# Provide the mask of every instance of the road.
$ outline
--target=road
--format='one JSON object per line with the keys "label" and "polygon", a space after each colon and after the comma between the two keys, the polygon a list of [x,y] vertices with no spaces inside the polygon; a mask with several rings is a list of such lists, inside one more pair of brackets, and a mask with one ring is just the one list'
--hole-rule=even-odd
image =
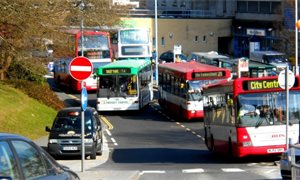
{"label": "road", "polygon": [[[108,112],[104,113],[100,112],[103,123],[107,125],[104,134],[107,143],[108,159],[101,164],[91,169],[90,171],[109,174],[106,179],[119,179],[114,174],[118,172],[136,172],[135,179],[147,180],[158,179],[185,179],[189,180],[196,179],[270,179],[281,179],[279,168],[277,163],[278,157],[256,158],[246,158],[236,162],[229,162],[223,157],[213,154],[207,150],[203,138],[203,121],[180,122],[170,114],[165,114],[155,99],[148,107],[139,112],[135,111],[131,112]],[[77,94],[67,95],[61,92],[59,95],[66,102],[71,103],[73,97],[80,96]],[[95,106],[95,97],[94,93],[89,93],[89,106]]]}

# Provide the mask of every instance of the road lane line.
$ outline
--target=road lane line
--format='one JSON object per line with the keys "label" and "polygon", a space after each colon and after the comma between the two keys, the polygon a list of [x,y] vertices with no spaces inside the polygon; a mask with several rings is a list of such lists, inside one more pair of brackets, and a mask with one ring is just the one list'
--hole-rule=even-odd
{"label": "road lane line", "polygon": [[140,175],[147,174],[162,174],[167,172],[163,170],[147,170],[145,171],[140,172]]}
{"label": "road lane line", "polygon": [[111,140],[114,144],[116,147],[118,145],[115,139],[113,138],[111,138]]}
{"label": "road lane line", "polygon": [[196,168],[198,169],[184,169],[183,168],[182,173],[203,173],[204,171],[204,169],[200,168]]}
{"label": "road lane line", "polygon": [[111,136],[112,136],[112,135],[108,129],[105,129],[108,135]]}
{"label": "road lane line", "polygon": [[100,115],[100,117],[108,127],[109,130],[112,130],[113,128],[113,126],[107,118],[102,115]]}
{"label": "road lane line", "polygon": [[225,172],[243,172],[246,171],[239,168],[222,168],[222,171]]}

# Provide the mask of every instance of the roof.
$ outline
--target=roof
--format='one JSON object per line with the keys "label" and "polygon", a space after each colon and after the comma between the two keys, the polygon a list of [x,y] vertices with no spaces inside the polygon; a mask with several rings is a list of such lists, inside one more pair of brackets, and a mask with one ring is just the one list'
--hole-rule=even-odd
{"label": "roof", "polygon": [[[75,111],[80,112],[82,111],[81,107],[65,107],[67,108],[63,108],[58,111],[58,114],[63,113]],[[91,111],[93,108],[94,107],[87,107],[85,111]]]}
{"label": "roof", "polygon": [[150,65],[151,63],[151,61],[150,60],[142,59],[135,60],[129,59],[131,60],[119,60],[108,64],[101,67],[97,68],[96,74],[98,75],[102,75],[104,69],[123,69],[121,68],[131,69],[131,72],[123,72],[118,74],[134,74],[138,72],[145,67]]}
{"label": "roof", "polygon": [[220,71],[229,71],[229,70],[225,68],[221,68],[214,66],[201,63],[195,62],[196,61],[191,61],[189,62],[171,63],[169,63],[159,64],[159,68],[163,68],[175,71],[184,72],[184,73],[192,71],[192,72],[196,72],[200,71],[203,72]]}
{"label": "roof", "polygon": [[[248,63],[249,68],[260,68],[258,69],[265,68],[272,68],[276,67],[270,64],[267,64],[255,61],[249,60],[248,58],[248,61],[249,65]],[[219,59],[219,61],[225,62],[230,64],[234,64],[237,65],[238,61],[241,58],[235,58],[233,59]]]}
{"label": "roof", "polygon": [[27,138],[17,134],[7,133],[0,133],[0,140],[4,140],[9,138],[10,139],[21,139],[29,141],[29,139],[27,139]]}
{"label": "roof", "polygon": [[194,52],[190,53],[192,54],[205,57],[216,58],[226,58],[226,59],[230,57],[227,56],[218,54],[218,53],[214,51],[209,51],[211,52]]}

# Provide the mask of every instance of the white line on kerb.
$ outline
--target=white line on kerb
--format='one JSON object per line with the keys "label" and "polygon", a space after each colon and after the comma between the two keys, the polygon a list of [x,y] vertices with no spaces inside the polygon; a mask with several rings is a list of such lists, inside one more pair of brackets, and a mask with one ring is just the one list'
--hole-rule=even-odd
{"label": "white line on kerb", "polygon": [[79,71],[90,72],[91,70],[91,66],[71,66],[70,69],[72,71]]}
{"label": "white line on kerb", "polygon": [[148,171],[144,171],[140,172],[140,175],[147,174],[159,174],[166,173],[166,171],[156,170],[150,170]]}
{"label": "white line on kerb", "polygon": [[204,169],[200,168],[196,169],[184,169],[183,168],[182,173],[203,173],[204,171]]}

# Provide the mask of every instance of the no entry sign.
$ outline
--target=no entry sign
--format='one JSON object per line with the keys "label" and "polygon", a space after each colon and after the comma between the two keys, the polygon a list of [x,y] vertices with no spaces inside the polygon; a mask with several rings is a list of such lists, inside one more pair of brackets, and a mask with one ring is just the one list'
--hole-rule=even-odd
{"label": "no entry sign", "polygon": [[91,75],[93,70],[93,66],[89,59],[85,57],[81,56],[77,56],[79,57],[74,58],[70,63],[69,71],[72,77],[77,80],[80,81],[82,81],[86,79]]}

